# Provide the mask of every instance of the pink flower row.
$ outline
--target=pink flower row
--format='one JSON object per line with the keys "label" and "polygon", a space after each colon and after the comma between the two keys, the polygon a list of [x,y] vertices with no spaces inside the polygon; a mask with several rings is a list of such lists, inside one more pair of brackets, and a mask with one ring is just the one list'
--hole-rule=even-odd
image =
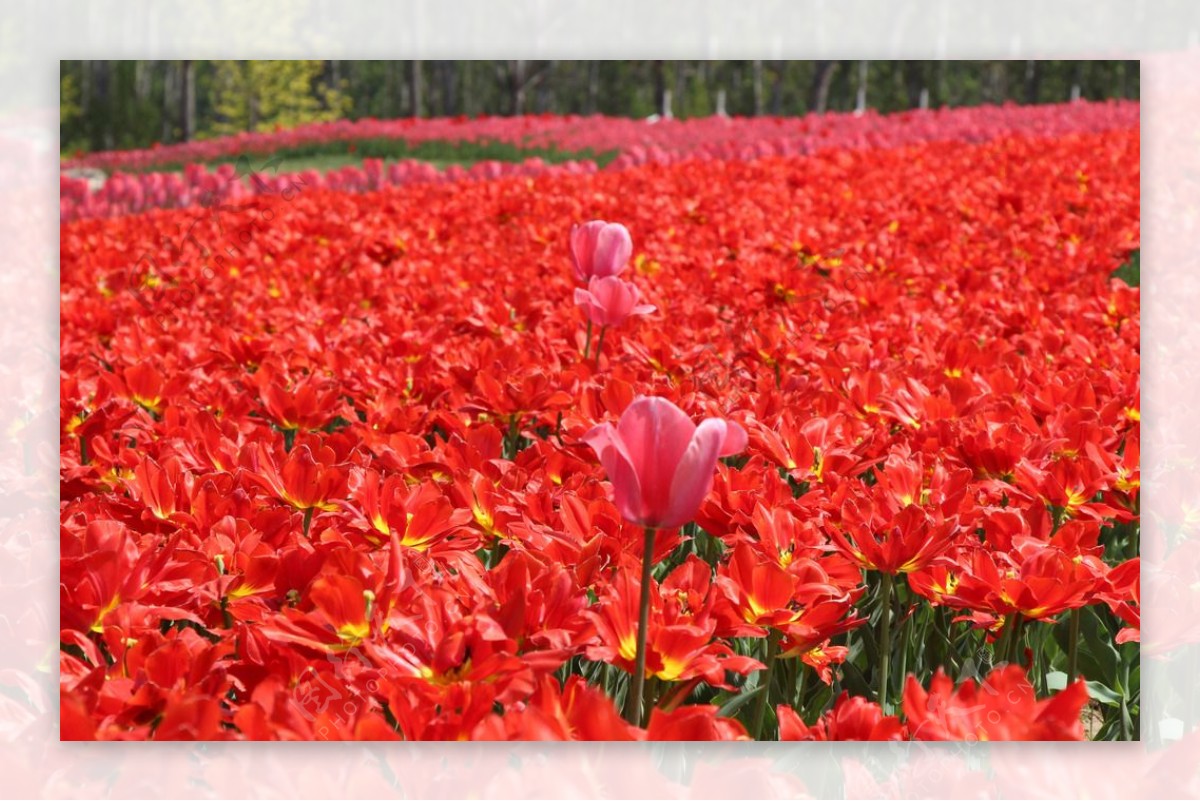
{"label": "pink flower row", "polygon": [[729,160],[750,151],[789,155],[802,154],[812,147],[888,147],[916,141],[990,139],[1003,132],[1057,137],[1072,131],[1099,131],[1136,125],[1140,106],[1132,100],[1031,106],[1002,105],[953,109],[917,110],[889,115],[840,113],[794,117],[705,117],[682,120],[666,119],[654,121],[600,116],[556,115],[380,120],[371,118],[310,124],[268,133],[247,133],[138,150],[93,153],[65,162],[63,168],[144,169],[158,165],[217,160],[247,153],[269,153],[308,145],[371,139],[396,139],[411,144],[432,141],[465,142],[493,141],[527,147],[552,147],[568,151],[621,152],[631,164],[658,161],[673,154],[693,154]]}
{"label": "pink flower row", "polygon": [[[704,118],[648,122],[617,118],[578,116],[337,122],[306,126],[270,134],[247,134],[138,151],[99,153],[64,163],[64,167],[139,168],[182,161],[206,161],[248,153],[273,152],[310,143],[389,137],[412,143],[424,141],[499,141],[528,146],[554,146],[564,150],[621,151],[607,169],[622,169],[647,163],[666,164],[688,159],[748,160],[762,157],[804,155],[818,150],[893,147],[927,141],[982,141],[1008,133],[1049,136],[1136,126],[1140,107],[1133,101],[1019,107],[1010,105],[878,115],[825,114],[794,118]],[[255,172],[226,165],[210,173],[200,164],[189,165],[182,176],[175,173],[113,174],[95,191],[82,178],[61,177],[61,220],[119,216],[154,209],[218,203],[257,194],[291,192],[314,188],[361,192],[395,185],[466,180],[486,180],[505,176],[595,172],[598,166],[587,160],[551,165],[533,157],[521,163],[482,162],[470,168],[452,166],[442,173],[424,162],[406,161],[387,164],[368,158],[361,168],[347,167],[321,175],[314,171],[275,175],[253,161],[249,165]]]}
{"label": "pink flower row", "polygon": [[64,222],[81,219],[117,217],[162,208],[183,208],[197,205],[218,206],[263,194],[289,195],[303,190],[320,189],[362,193],[390,186],[467,181],[483,181],[510,176],[532,176],[546,174],[588,174],[598,170],[593,161],[576,161],[552,165],[537,157],[518,163],[491,161],[479,162],[468,169],[454,164],[442,172],[427,162],[408,160],[386,164],[378,159],[365,159],[361,168],[349,166],[323,173],[313,170],[291,173],[276,173],[268,163],[249,162],[240,166],[225,164],[210,172],[204,165],[190,164],[180,173],[113,174],[96,190],[91,189],[86,179],[60,175],[60,220]]}

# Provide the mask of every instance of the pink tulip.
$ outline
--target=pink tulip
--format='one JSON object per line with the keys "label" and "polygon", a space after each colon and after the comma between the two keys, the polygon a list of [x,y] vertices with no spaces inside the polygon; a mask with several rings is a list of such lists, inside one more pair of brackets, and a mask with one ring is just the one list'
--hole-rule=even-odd
{"label": "pink tulip", "polygon": [[613,485],[618,510],[628,521],[645,527],[643,545],[639,609],[632,684],[626,698],[625,719],[633,725],[642,725],[642,699],[646,661],[646,644],[656,529],[675,529],[692,519],[712,486],[717,458],[742,451],[748,442],[747,433],[736,423],[712,417],[695,426],[685,413],[668,400],[655,397],[638,397],[624,412],[616,426],[606,423],[592,428],[582,439],[595,450]]}
{"label": "pink tulip", "polygon": [[595,220],[580,226],[573,226],[570,235],[570,247],[575,277],[581,283],[586,283],[593,277],[615,276],[623,272],[632,253],[632,241],[628,230],[621,224]]}
{"label": "pink tulip", "polygon": [[639,303],[640,293],[636,285],[614,276],[591,278],[587,289],[575,288],[575,305],[582,307],[589,321],[600,326],[618,326],[631,316],[646,315],[655,312],[656,306]]}
{"label": "pink tulip", "polygon": [[592,428],[583,438],[596,452],[614,487],[615,501],[622,516],[629,521],[653,529],[677,529],[692,519],[712,486],[717,458],[741,452],[747,445],[747,434],[738,423],[717,418],[707,418],[696,427],[683,411],[664,398],[639,396],[624,412],[616,426],[606,423]]}

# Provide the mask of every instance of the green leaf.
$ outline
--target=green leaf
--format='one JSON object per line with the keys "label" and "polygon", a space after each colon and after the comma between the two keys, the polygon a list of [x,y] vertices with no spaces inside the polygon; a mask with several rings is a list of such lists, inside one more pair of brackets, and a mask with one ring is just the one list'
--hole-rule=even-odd
{"label": "green leaf", "polygon": [[72,643],[66,643],[60,642],[60,650],[75,657],[91,667],[92,664],[81,647]]}
{"label": "green leaf", "polygon": [[745,704],[752,700],[765,691],[766,685],[761,685],[752,690],[745,691],[733,697],[720,706],[718,710],[718,716],[727,717],[734,717],[737,711],[741,709]]}
{"label": "green leaf", "polygon": [[328,433],[333,433],[339,430],[349,427],[351,422],[340,416],[336,416],[321,429]]}
{"label": "green leaf", "polygon": [[847,661],[843,665],[842,673],[844,686],[854,695],[860,695],[866,697],[873,698],[875,694],[868,683],[860,670],[854,664]]}
{"label": "green leaf", "polygon": [[1135,250],[1130,255],[1130,260],[1112,273],[1111,277],[1116,278],[1121,280],[1131,287],[1140,287],[1140,250]]}
{"label": "green leaf", "polygon": [[[1103,704],[1110,706],[1120,706],[1122,697],[1118,692],[1097,681],[1087,681],[1086,684],[1091,698]],[[1065,674],[1059,674],[1064,676],[1065,679]]]}
{"label": "green leaf", "polygon": [[1079,663],[1081,671],[1088,678],[1101,681],[1106,685],[1112,687],[1120,687],[1120,674],[1121,658],[1113,643],[1113,636],[1100,617],[1096,606],[1084,608],[1081,617],[1081,641],[1079,651]]}

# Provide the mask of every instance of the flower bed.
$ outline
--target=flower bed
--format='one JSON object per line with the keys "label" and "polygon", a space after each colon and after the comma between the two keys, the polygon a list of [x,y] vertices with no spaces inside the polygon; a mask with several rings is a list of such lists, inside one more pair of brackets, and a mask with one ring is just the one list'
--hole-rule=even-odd
{"label": "flower bed", "polygon": [[[68,222],[62,229],[61,715],[63,737],[90,739],[1117,739],[1137,735],[1139,290],[1113,275],[1139,247],[1139,133],[1128,124],[1093,133],[1082,123],[1048,136],[823,149],[813,155],[698,159],[590,172],[541,171],[477,181],[265,193],[237,205]],[[629,232],[628,260],[617,233],[570,233],[590,219],[620,222]]]}

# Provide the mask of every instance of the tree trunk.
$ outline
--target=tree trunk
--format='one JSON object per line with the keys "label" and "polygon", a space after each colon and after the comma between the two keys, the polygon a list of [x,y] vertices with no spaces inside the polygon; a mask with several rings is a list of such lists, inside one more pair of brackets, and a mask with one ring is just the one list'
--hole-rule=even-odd
{"label": "tree trunk", "polygon": [[92,66],[93,62],[89,60],[81,61],[82,70],[80,96],[81,107],[85,112],[91,100],[93,82],[92,77],[93,73]]}
{"label": "tree trunk", "polygon": [[460,113],[470,115],[475,114],[474,86],[472,79],[471,62],[467,61],[455,65],[459,73],[460,85],[459,99],[460,105]]}
{"label": "tree trunk", "polygon": [[547,85],[546,80],[554,70],[558,62],[553,60],[540,63],[537,69],[527,77],[527,85],[529,89],[535,91],[540,113],[551,110],[554,99],[553,90]]}
{"label": "tree trunk", "polygon": [[1035,60],[1028,60],[1026,63],[1025,78],[1025,103],[1032,104],[1039,102],[1041,72],[1039,68],[1039,62]]}
{"label": "tree trunk", "polygon": [[901,71],[904,77],[904,82],[909,108],[925,108],[926,105],[920,105],[923,95],[927,104],[928,96],[926,89],[926,63],[921,61],[902,62]]}
{"label": "tree trunk", "polygon": [[856,93],[855,112],[860,115],[865,112],[866,106],[868,79],[868,61],[864,60],[859,62],[858,71],[858,84]]}
{"label": "tree trunk", "polygon": [[391,91],[386,108],[388,112],[387,117],[401,117],[407,107],[407,80],[403,61],[394,61],[390,63],[389,80]]}
{"label": "tree trunk", "polygon": [[827,108],[830,86],[838,63],[834,61],[817,61],[810,98],[810,110],[820,114],[824,114]]}
{"label": "tree trunk", "polygon": [[111,88],[111,62],[98,60],[95,72],[95,90],[96,104],[100,111],[100,128],[98,132],[101,145],[106,149],[113,149],[114,145],[113,128],[114,117],[110,102]]}
{"label": "tree trunk", "polygon": [[410,62],[409,83],[409,105],[411,117],[422,117],[422,110],[423,68],[423,62],[419,60],[414,60]]}
{"label": "tree trunk", "polygon": [[524,114],[525,97],[526,69],[527,62],[523,60],[514,60],[509,62],[509,78],[511,98],[511,112],[515,117]]}
{"label": "tree trunk", "polygon": [[529,67],[530,62],[522,60],[508,61],[508,81],[511,94],[511,106],[513,115],[520,115],[525,112],[527,92],[531,89],[536,89],[542,81],[553,69],[556,63],[553,61],[541,62],[537,69],[531,73]]}
{"label": "tree trunk", "polygon": [[393,115],[388,113],[391,100],[395,93],[395,88],[393,78],[393,71],[391,63],[385,62],[383,70],[382,81],[382,96],[377,107],[379,111],[369,111],[368,114],[377,114],[384,119]]}
{"label": "tree trunk", "polygon": [[686,116],[687,102],[687,81],[692,70],[691,63],[679,61],[674,63],[674,87],[672,93],[672,105],[678,103],[682,111]]}
{"label": "tree trunk", "polygon": [[590,115],[596,113],[598,104],[599,88],[599,61],[589,61],[587,69],[587,92],[586,113]]}
{"label": "tree trunk", "polygon": [[189,60],[180,61],[180,135],[183,141],[188,142],[195,136],[195,83],[193,62]]}
{"label": "tree trunk", "polygon": [[1006,62],[998,61],[988,63],[987,73],[988,79],[986,83],[990,102],[998,104],[1003,103],[1007,98],[1008,91],[1007,86]]}
{"label": "tree trunk", "polygon": [[457,61],[442,61],[439,65],[442,99],[442,116],[452,116],[458,113],[457,88],[458,79],[457,72]]}
{"label": "tree trunk", "polygon": [[772,115],[779,117],[782,113],[783,89],[783,81],[785,66],[787,62],[775,62],[772,72],[770,109]]}
{"label": "tree trunk", "polygon": [[139,106],[145,103],[150,93],[150,71],[148,68],[148,62],[144,60],[136,60],[134,71],[134,84],[135,98]]}
{"label": "tree trunk", "polygon": [[763,62],[760,60],[753,60],[752,74],[754,101],[754,116],[762,116],[764,112]]}
{"label": "tree trunk", "polygon": [[654,98],[654,105],[656,112],[662,116],[667,116],[665,92],[666,92],[664,61],[660,60],[656,60],[652,62],[652,75]]}
{"label": "tree trunk", "polygon": [[158,62],[161,66],[163,79],[162,84],[161,131],[159,141],[165,144],[173,141],[173,129],[172,125],[178,107],[174,97],[174,77],[176,69],[174,63],[169,61]]}

